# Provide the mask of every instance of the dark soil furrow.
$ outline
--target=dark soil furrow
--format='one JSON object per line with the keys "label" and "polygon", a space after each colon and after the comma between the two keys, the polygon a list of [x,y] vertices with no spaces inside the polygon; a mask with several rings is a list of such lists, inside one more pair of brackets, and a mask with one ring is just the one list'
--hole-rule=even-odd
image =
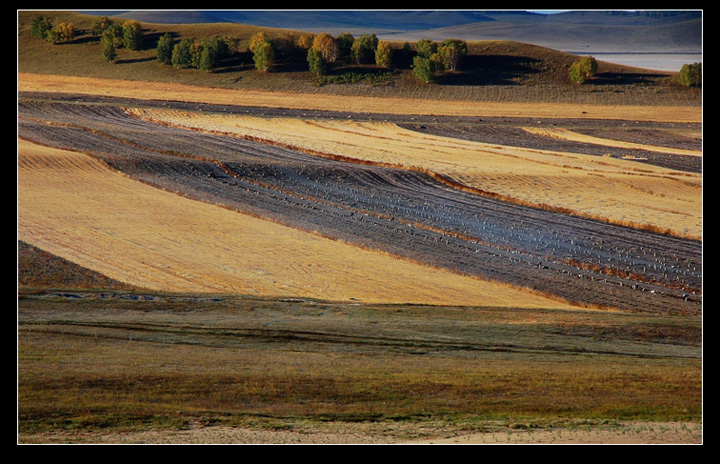
{"label": "dark soil furrow", "polygon": [[372,249],[378,249],[425,264],[447,268],[460,273],[501,281],[590,306],[613,307],[638,311],[691,313],[700,311],[702,243],[510,203],[453,189],[424,173],[386,167],[356,164],[316,156],[291,149],[233,137],[193,132],[139,121],[115,106],[37,102],[20,103],[19,135],[37,143],[80,151],[101,158],[114,168],[155,186]]}

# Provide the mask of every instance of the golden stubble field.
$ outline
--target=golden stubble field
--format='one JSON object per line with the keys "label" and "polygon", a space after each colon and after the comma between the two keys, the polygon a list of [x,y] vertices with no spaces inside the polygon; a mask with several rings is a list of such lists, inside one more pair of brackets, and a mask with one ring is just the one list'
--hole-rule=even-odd
{"label": "golden stubble field", "polygon": [[18,165],[18,194],[19,200],[18,237],[22,240],[120,281],[157,291],[228,293],[264,296],[291,296],[341,301],[544,307],[570,307],[562,303],[507,286],[424,266],[373,251],[366,250],[219,207],[191,200],[144,185],[112,170],[100,162],[84,154],[52,149],[20,141]]}
{"label": "golden stubble field", "polygon": [[[471,188],[524,204],[555,208],[617,223],[671,231],[678,235],[700,238],[702,229],[702,174],[691,174],[615,158],[504,146],[423,134],[401,128],[392,123],[331,120],[307,120],[292,118],[266,118],[247,116],[213,115],[171,110],[137,109],[129,110],[138,117],[159,123],[264,140],[326,155],[438,173]],[[526,130],[554,137],[590,142],[601,145],[639,148],[638,144],[631,144],[590,137],[567,130],[526,128]],[[684,150],[683,154],[702,156],[700,151]],[[661,147],[643,145],[642,149],[661,150]]]}
{"label": "golden stubble field", "polygon": [[[173,292],[247,294],[261,296],[295,296],[358,303],[415,303],[483,306],[500,315],[518,312],[529,318],[548,312],[561,319],[557,326],[572,332],[579,308],[523,290],[431,268],[160,190],[132,180],[85,154],[47,148],[18,140],[18,238],[116,279],[145,288]],[[693,237],[701,229],[701,177],[650,167],[632,171],[624,161],[557,153],[536,152],[418,135],[388,123],[343,123],[257,118],[215,119],[180,113],[146,112],[136,115],[202,130],[248,135],[329,154],[340,151],[347,157],[438,171],[470,185],[539,204],[552,197],[575,210],[587,207],[586,213],[625,220],[632,209],[644,210],[633,221],[656,224]],[[433,392],[436,385],[455,382],[456,374],[475,375],[462,354],[448,371],[448,356],[361,356],[285,350],[224,349],[145,342],[131,330],[125,338],[86,336],[84,326],[70,324],[61,310],[61,330],[23,327],[22,353],[26,368],[40,373],[25,377],[31,396],[41,390],[45,402],[24,398],[23,410],[55,411],[58,403],[53,395],[62,391],[79,396],[62,406],[82,420],[92,417],[92,400],[133,415],[135,405],[165,407],[151,396],[155,384],[144,381],[157,378],[176,394],[187,391],[174,386],[208,386],[212,391],[227,384],[232,401],[247,391],[214,374],[220,354],[239,358],[228,364],[230,378],[257,380],[258,390],[274,386],[283,399],[297,380],[315,381],[303,370],[287,370],[297,358],[308,359],[308,371],[318,376],[318,398],[322,398],[338,371],[366,387],[368,383],[354,368],[364,363],[381,373],[370,376],[369,387],[394,381],[396,362],[402,374]],[[594,408],[600,386],[611,401],[639,400],[632,410],[652,411],[677,402],[681,395],[695,409],[699,403],[701,361],[681,357],[636,359],[631,349],[608,362],[582,356],[537,359],[528,355],[477,358],[493,379],[519,388],[540,411],[548,399],[538,394],[536,380],[550,372],[563,371],[552,390],[556,398],[583,399]],[[563,105],[479,105],[363,98],[324,97],[264,92],[239,92],[161,84],[19,74],[18,91],[89,93],[98,95],[301,108],[441,114],[552,117],[611,117],[618,114],[618,108]],[[342,431],[327,429],[338,424],[314,424],[307,430],[273,428],[266,430],[195,425],[178,430],[144,430],[137,432],[60,431],[24,435],[25,442],[152,443],[341,443],[414,442],[418,425],[383,421],[381,434],[363,428],[375,425],[342,423]],[[467,430],[429,433],[434,439],[417,438],[423,443],[701,443],[702,422],[685,423],[633,422],[627,428],[541,431],[469,434]],[[623,107],[623,115],[648,120],[700,121],[700,108]],[[113,381],[130,392],[127,403],[106,396],[105,381]],[[83,345],[89,358],[101,356],[92,370],[77,346]],[[543,321],[525,321],[519,329],[546,327]],[[613,316],[614,312],[582,310],[593,317]],[[611,334],[604,319],[593,333]],[[278,358],[273,373],[268,377],[268,357]],[[106,322],[107,313],[81,315]],[[272,383],[290,376],[289,389]],[[84,388],[98,397],[76,388],[78,378],[85,380]],[[620,204],[612,194],[627,197],[630,204]],[[58,356],[64,356],[65,371],[57,369]],[[46,388],[59,375],[60,389]],[[559,131],[552,136],[570,138],[578,135]],[[568,385],[578,385],[578,391],[568,397]],[[482,173],[476,167],[479,154],[484,161]],[[391,427],[409,427],[412,431],[399,433]],[[354,369],[342,372],[340,359]],[[604,344],[601,335],[586,338]],[[207,353],[208,358],[195,358],[199,350]],[[192,394],[201,405],[208,398]],[[172,316],[187,324],[185,314]],[[324,321],[313,313],[308,321]],[[639,328],[639,346],[646,343]],[[531,178],[548,185],[531,185]],[[424,157],[422,145],[433,155]],[[655,407],[655,392],[662,398]],[[245,371],[257,369],[255,378]],[[560,332],[547,336],[556,341]],[[180,407],[170,403],[169,412]]]}

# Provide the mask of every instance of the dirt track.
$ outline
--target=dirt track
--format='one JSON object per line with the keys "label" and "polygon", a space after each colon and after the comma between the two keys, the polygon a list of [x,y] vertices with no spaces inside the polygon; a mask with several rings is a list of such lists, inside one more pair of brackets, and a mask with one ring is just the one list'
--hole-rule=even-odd
{"label": "dirt track", "polygon": [[[19,106],[19,135],[33,142],[92,154],[130,176],[156,186],[328,236],[458,272],[497,280],[558,296],[572,302],[594,306],[667,313],[699,313],[701,306],[701,243],[512,204],[450,188],[424,173],[326,159],[288,148],[217,135],[202,134],[140,121],[125,114],[119,105],[157,105],[196,109],[288,115],[288,110],[172,103],[23,94]],[[419,130],[435,130],[447,135],[447,120],[431,116],[425,119],[387,116]],[[695,172],[699,169],[695,159],[660,154],[661,162]],[[507,142],[507,134],[524,120],[493,120],[496,135]],[[541,139],[515,132],[515,142],[537,146]],[[667,123],[647,123],[643,126],[647,134],[672,125]],[[475,118],[473,126],[477,132],[492,127]],[[322,117],[347,117],[351,114],[322,113]],[[620,123],[604,121],[597,128]]]}

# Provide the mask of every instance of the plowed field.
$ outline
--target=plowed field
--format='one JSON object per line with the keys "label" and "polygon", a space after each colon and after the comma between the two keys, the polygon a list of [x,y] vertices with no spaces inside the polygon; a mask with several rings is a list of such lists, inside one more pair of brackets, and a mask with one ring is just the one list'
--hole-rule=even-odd
{"label": "plowed field", "polygon": [[[28,94],[19,103],[19,136],[35,144],[82,153],[133,180],[192,199],[176,206],[198,221],[173,223],[160,204],[145,208],[143,202],[111,193],[120,188],[74,182],[61,189],[53,180],[61,164],[43,163],[44,182],[20,190],[20,237],[33,244],[50,228],[73,216],[90,225],[98,216],[90,212],[102,208],[105,219],[63,246],[80,252],[94,232],[98,234],[98,250],[78,261],[90,268],[114,255],[119,270],[129,245],[150,255],[159,250],[148,269],[126,264],[130,273],[194,283],[206,291],[229,291],[211,284],[221,277],[198,275],[200,262],[211,263],[214,273],[238,276],[252,271],[274,285],[263,288],[240,278],[230,291],[296,296],[365,301],[400,300],[434,302],[432,294],[456,302],[471,294],[472,304],[501,305],[514,298],[517,305],[547,305],[539,295],[576,305],[665,313],[698,313],[701,307],[702,243],[696,237],[701,227],[701,182],[691,160],[684,170],[594,153],[551,151],[543,144],[517,149],[524,144],[557,139],[524,131],[527,121],[505,122],[505,126],[528,136],[502,145],[427,135],[428,128],[438,131],[453,121],[420,115],[380,124],[356,114],[351,122],[338,113],[283,112],[282,118],[265,109],[241,108],[252,117],[219,117],[217,113],[234,111],[232,106],[196,105],[189,114],[187,105],[168,102],[85,98],[75,100]],[[298,267],[291,251],[306,246],[317,268]],[[676,166],[685,167],[683,160],[700,158],[693,146],[685,153],[662,153]],[[36,165],[26,160],[21,149],[21,186],[33,179]],[[26,192],[50,192],[55,187],[58,203],[49,208],[43,199],[32,200]],[[333,281],[346,287],[323,293],[306,292],[303,286],[329,287]],[[229,216],[207,217],[200,213],[208,204]],[[83,161],[83,182],[106,177],[94,174]],[[649,133],[668,132],[664,125],[644,124]],[[148,111],[147,107],[175,107],[184,113]],[[393,264],[362,267],[381,256]],[[34,200],[39,217],[25,215]],[[496,127],[487,121],[476,121],[472,127]],[[309,280],[302,283],[290,277],[305,273]],[[529,300],[521,300],[516,289],[524,289]],[[187,256],[187,262],[174,261],[173,256]],[[587,141],[574,140],[575,147],[587,145]],[[214,250],[203,258],[206,245]],[[271,232],[282,225],[283,234]],[[500,282],[496,288],[483,281]]]}

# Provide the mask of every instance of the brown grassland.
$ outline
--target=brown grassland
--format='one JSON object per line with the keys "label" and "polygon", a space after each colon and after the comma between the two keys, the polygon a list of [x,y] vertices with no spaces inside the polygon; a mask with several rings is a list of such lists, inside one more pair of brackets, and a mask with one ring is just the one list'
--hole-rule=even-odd
{"label": "brown grassland", "polygon": [[[637,312],[572,303],[544,292],[456,272],[350,242],[140,182],[89,151],[55,148],[27,139],[19,129],[17,158],[18,216],[18,443],[490,443],[703,443],[702,311]],[[392,86],[348,85],[316,86],[303,72],[274,72],[269,80],[249,67],[246,54],[222,73],[171,69],[154,62],[154,50],[123,51],[117,64],[102,63],[97,40],[53,46],[28,36],[28,25],[35,12],[18,14],[18,99],[42,100],[44,94],[103,98],[140,122],[286,147],[304,154],[448,176],[472,191],[492,192],[499,198],[698,241],[702,238],[702,173],[633,162],[634,153],[656,151],[696,158],[703,152],[695,147],[672,148],[584,133],[571,124],[522,126],[531,135],[628,151],[625,158],[529,148],[422,133],[383,119],[385,115],[509,118],[677,123],[684,139],[697,138],[703,112],[697,89],[684,89],[650,73],[641,85],[567,87],[559,83],[549,56],[566,64],[572,56],[514,43],[473,43],[472,50],[494,56],[537,54],[529,76],[512,74],[513,85],[417,85],[403,72]],[[234,115],[142,105],[150,100],[372,115],[361,120],[283,116]],[[234,35],[246,39],[259,28],[233,25],[174,26],[143,24],[154,38],[167,31],[193,36]],[[89,28],[91,18],[68,12],[52,12],[51,17]],[[272,30],[281,38],[292,32]],[[621,71],[606,63],[609,74]]]}

